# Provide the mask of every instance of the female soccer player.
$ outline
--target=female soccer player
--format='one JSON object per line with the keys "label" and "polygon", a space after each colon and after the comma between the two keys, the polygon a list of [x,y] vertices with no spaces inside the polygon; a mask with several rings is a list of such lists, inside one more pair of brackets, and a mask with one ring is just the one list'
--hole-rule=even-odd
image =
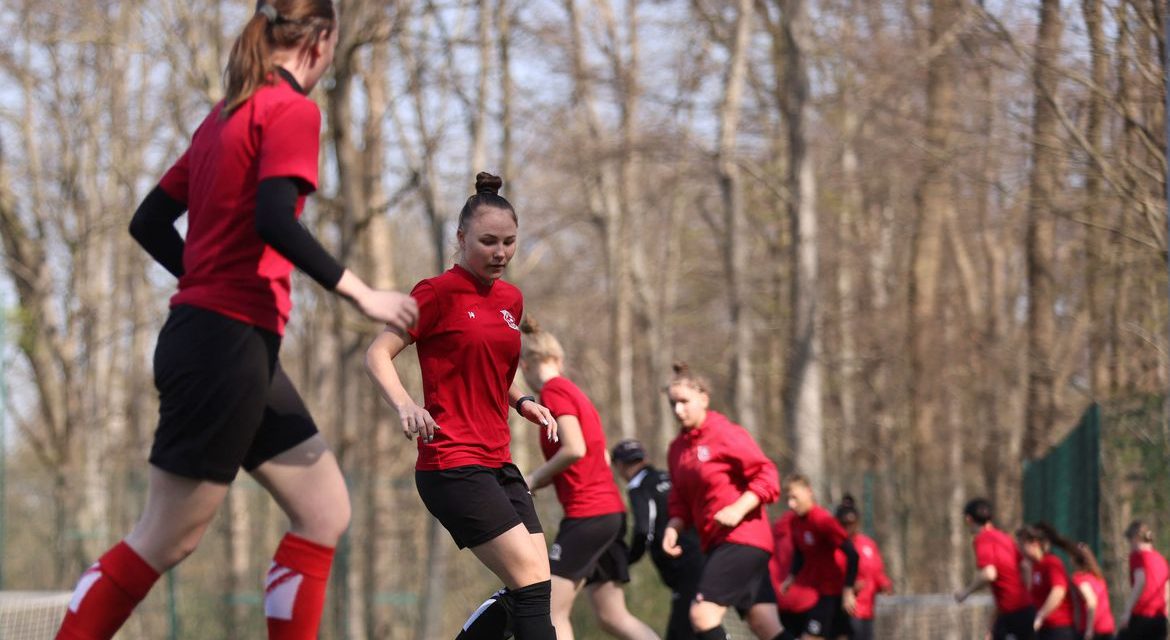
{"label": "female soccer player", "polygon": [[784,585],[790,575],[795,548],[792,536],[792,522],[797,516],[793,510],[786,510],[773,524],[774,546],[774,553],[769,565],[770,575],[777,603],[781,624],[787,630],[804,630],[807,626],[807,615],[816,606],[819,596],[816,590],[807,586],[790,584],[785,589]]}
{"label": "female soccer player", "polygon": [[[129,227],[134,238],[180,281],[155,351],[155,381],[160,396],[160,417],[150,456],[149,491],[145,511],[131,533],[82,575],[57,638],[70,639],[111,639],[159,576],[194,551],[241,465],[271,493],[292,522],[279,545],[269,575],[265,606],[269,639],[316,639],[335,544],[347,526],[350,512],[347,490],[334,458],[277,358],[281,337],[290,312],[290,273],[293,265],[353,302],[369,317],[403,329],[413,323],[418,308],[407,295],[373,290],[335,262],[297,222],[306,195],[316,190],[321,114],[307,95],[330,65],[337,39],[336,17],[330,0],[280,0],[262,4],[234,45],[228,63],[226,96],[200,124],[188,148],[140,205]],[[186,210],[189,230],[184,241],[172,224]]]}
{"label": "female soccer player", "polygon": [[1036,609],[1033,625],[1039,640],[1074,640],[1076,636],[1073,624],[1073,613],[1067,572],[1060,558],[1051,552],[1053,536],[1051,528],[1043,524],[1022,527],[1018,535],[1024,556],[1031,564],[1031,584],[1030,589],[1033,605]]}
{"label": "female soccer player", "polygon": [[766,603],[759,600],[761,584],[767,579],[768,561],[772,551],[772,535],[763,506],[779,498],[779,483],[776,468],[746,431],[709,407],[709,385],[704,378],[692,374],[686,365],[680,362],[666,391],[682,431],[672,442],[667,453],[673,486],[668,501],[670,518],[661,543],[667,555],[681,556],[680,531],[692,527],[698,530],[702,548],[707,557],[697,596],[690,612],[692,624],[700,640],[722,640],[727,637],[721,623],[728,607],[735,607],[759,639],[768,640],[782,631],[771,595]]}
{"label": "female soccer player", "polygon": [[1121,629],[1119,636],[1122,640],[1166,640],[1168,607],[1170,603],[1170,584],[1166,559],[1153,548],[1153,533],[1150,527],[1141,521],[1133,521],[1127,529],[1125,534],[1131,546],[1130,569],[1132,589],[1119,625]]}
{"label": "female soccer player", "polygon": [[973,538],[973,545],[978,573],[967,588],[955,594],[956,601],[961,603],[978,590],[990,586],[994,598],[997,614],[991,630],[992,640],[1029,640],[1034,637],[1033,623],[1035,614],[1027,587],[1022,576],[1022,555],[1018,547],[1011,537],[994,526],[992,503],[986,499],[977,498],[968,502],[964,509],[964,518]]}
{"label": "female soccer player", "polygon": [[[551,583],[544,535],[524,478],[510,458],[509,405],[528,420],[546,428],[547,438],[555,440],[557,425],[548,409],[513,386],[521,349],[520,320],[524,312],[521,291],[501,278],[517,247],[518,218],[512,205],[497,193],[503,180],[485,172],[476,178],[476,193],[467,199],[458,219],[459,262],[446,273],[419,282],[411,293],[419,303],[419,323],[408,332],[391,325],[376,338],[367,350],[367,369],[386,400],[397,410],[405,437],[419,439],[415,483],[425,505],[451,535],[459,548],[470,548],[476,557],[504,582],[512,627],[518,640],[549,640],[556,637],[550,618]],[[416,343],[423,381],[424,406],[417,405],[403,385],[392,361],[409,343]]]}
{"label": "female soccer player", "polygon": [[872,640],[874,636],[874,605],[877,593],[892,593],[892,583],[885,571],[883,559],[875,542],[860,531],[860,523],[859,514],[852,496],[845,495],[835,512],[835,516],[847,533],[858,555],[857,578],[855,583],[856,593],[856,607],[851,619],[854,640]]}
{"label": "female soccer player", "polygon": [[[858,553],[842,525],[825,509],[818,505],[809,478],[795,472],[786,479],[789,508],[797,514],[792,523],[792,537],[795,545],[792,569],[781,591],[786,591],[793,583],[812,588],[819,594],[817,604],[807,615],[805,628],[801,630],[803,639],[836,638],[851,635],[851,624],[848,618],[856,613],[855,582],[858,570]],[[843,568],[837,561],[838,550],[846,556]]]}
{"label": "female soccer player", "polygon": [[1074,545],[1060,537],[1057,545],[1062,547],[1073,561],[1076,569],[1072,577],[1072,581],[1075,591],[1074,603],[1078,635],[1086,640],[1113,640],[1116,629],[1106,582],[1101,568],[1090,548],[1083,541]]}
{"label": "female soccer player", "polygon": [[549,554],[552,579],[551,612],[558,640],[571,640],[574,636],[570,618],[573,601],[584,585],[601,627],[612,636],[626,640],[658,640],[655,632],[628,611],[621,585],[629,582],[628,551],[625,545],[625,508],[607,460],[607,446],[600,417],[591,401],[574,383],[564,376],[564,350],[554,335],[541,329],[529,316],[522,323],[521,370],[530,388],[539,393],[539,402],[548,408],[557,422],[558,443],[541,438],[541,448],[546,462],[529,475],[528,484],[533,493],[552,483],[565,514]]}

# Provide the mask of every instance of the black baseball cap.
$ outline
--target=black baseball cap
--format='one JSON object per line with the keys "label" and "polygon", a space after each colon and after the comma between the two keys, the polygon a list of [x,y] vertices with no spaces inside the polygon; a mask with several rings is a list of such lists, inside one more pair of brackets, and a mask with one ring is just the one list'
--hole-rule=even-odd
{"label": "black baseball cap", "polygon": [[632,463],[644,460],[646,458],[646,454],[642,444],[637,439],[625,439],[616,444],[611,451],[611,457],[613,461],[624,463]]}

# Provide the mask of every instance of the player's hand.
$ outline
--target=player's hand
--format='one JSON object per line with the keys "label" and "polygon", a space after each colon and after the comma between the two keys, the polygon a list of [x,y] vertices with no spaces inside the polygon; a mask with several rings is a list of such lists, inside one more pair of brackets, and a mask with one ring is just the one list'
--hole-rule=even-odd
{"label": "player's hand", "polygon": [[669,526],[665,530],[663,535],[662,544],[663,551],[669,556],[676,558],[682,555],[682,548],[678,543],[679,531],[673,527]]}
{"label": "player's hand", "polygon": [[744,514],[733,504],[720,509],[714,516],[715,521],[721,525],[728,528],[732,528],[738,525],[744,519]]}
{"label": "player's hand", "polygon": [[404,436],[409,440],[413,440],[416,435],[425,443],[432,442],[436,433],[441,428],[435,422],[427,410],[411,401],[397,408]]}
{"label": "player's hand", "polygon": [[842,604],[845,611],[850,617],[855,617],[856,613],[857,603],[856,595],[854,589],[850,588],[845,588],[843,591],[843,600]]}
{"label": "player's hand", "polygon": [[1043,619],[1038,616],[1034,619],[1033,627],[1035,631],[1039,631],[1043,624]]}
{"label": "player's hand", "polygon": [[793,579],[790,574],[781,584],[780,589],[780,594],[786,594],[791,587],[793,583]]}
{"label": "player's hand", "polygon": [[401,332],[405,331],[417,322],[419,311],[417,301],[409,295],[395,291],[367,289],[353,299],[355,303],[361,312],[372,319],[382,322]]}
{"label": "player's hand", "polygon": [[534,424],[545,427],[546,432],[546,436],[550,442],[558,442],[557,424],[555,419],[546,407],[533,400],[529,400],[522,403],[519,408],[522,416]]}

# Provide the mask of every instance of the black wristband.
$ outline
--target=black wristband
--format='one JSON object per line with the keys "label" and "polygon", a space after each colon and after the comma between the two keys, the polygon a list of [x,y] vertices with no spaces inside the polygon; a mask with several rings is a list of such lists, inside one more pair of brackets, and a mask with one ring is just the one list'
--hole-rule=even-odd
{"label": "black wristband", "polygon": [[514,407],[517,413],[521,413],[521,407],[523,403],[527,401],[531,401],[536,402],[536,398],[530,395],[526,395],[519,398],[514,402]]}

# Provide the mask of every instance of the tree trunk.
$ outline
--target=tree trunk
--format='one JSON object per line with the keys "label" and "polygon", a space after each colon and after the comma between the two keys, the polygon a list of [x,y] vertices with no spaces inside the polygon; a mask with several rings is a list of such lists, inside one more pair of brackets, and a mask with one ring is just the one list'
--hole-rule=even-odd
{"label": "tree trunk", "polygon": [[1058,124],[1054,102],[1059,72],[1057,68],[1062,28],[1059,0],[1042,0],[1033,71],[1034,111],[1032,125],[1032,166],[1030,179],[1026,237],[1028,300],[1028,368],[1026,426],[1024,441],[1024,455],[1029,459],[1037,459],[1050,443],[1055,426],[1056,404],[1054,381],[1055,303],[1055,236],[1054,198],[1059,187],[1059,149]]}
{"label": "tree trunk", "polygon": [[807,475],[818,492],[823,496],[826,489],[822,401],[822,374],[819,296],[817,288],[819,275],[817,239],[816,196],[814,165],[805,127],[810,118],[808,64],[805,56],[810,47],[812,32],[804,0],[781,0],[781,16],[786,58],[781,82],[784,88],[781,107],[787,130],[787,184],[789,199],[787,210],[791,233],[789,257],[791,273],[790,304],[792,315],[785,396],[785,416],[788,432],[795,436],[795,457],[800,471]]}

